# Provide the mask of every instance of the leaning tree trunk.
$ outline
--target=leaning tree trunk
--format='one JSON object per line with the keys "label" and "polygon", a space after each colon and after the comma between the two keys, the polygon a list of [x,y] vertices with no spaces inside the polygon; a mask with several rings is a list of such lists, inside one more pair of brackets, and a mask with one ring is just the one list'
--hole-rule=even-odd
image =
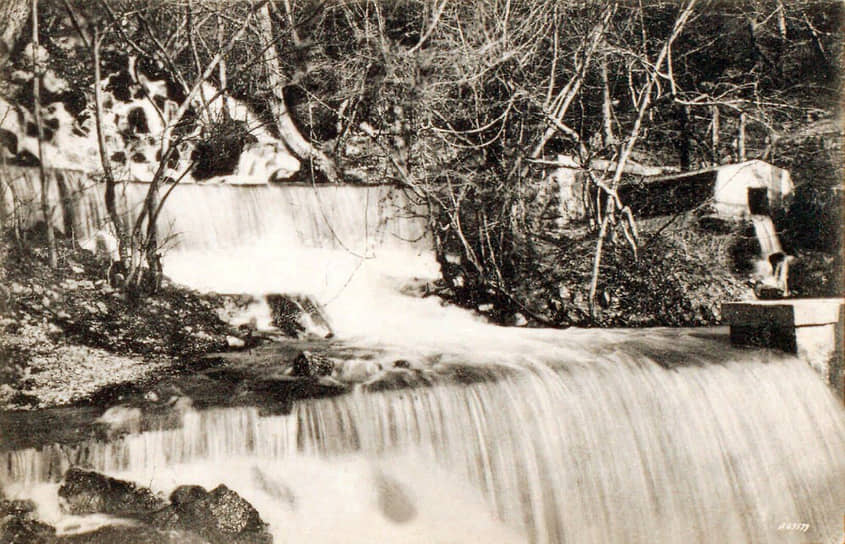
{"label": "leaning tree trunk", "polygon": [[269,100],[269,106],[275,125],[280,137],[295,156],[303,161],[311,161],[316,169],[324,175],[330,182],[335,183],[339,181],[339,176],[334,162],[324,153],[303,137],[293,120],[284,98],[284,89],[287,83],[282,77],[282,72],[274,43],[272,32],[272,25],[268,3],[259,10],[257,17],[257,21],[262,34],[269,45],[262,55],[267,79],[266,83],[271,93]]}

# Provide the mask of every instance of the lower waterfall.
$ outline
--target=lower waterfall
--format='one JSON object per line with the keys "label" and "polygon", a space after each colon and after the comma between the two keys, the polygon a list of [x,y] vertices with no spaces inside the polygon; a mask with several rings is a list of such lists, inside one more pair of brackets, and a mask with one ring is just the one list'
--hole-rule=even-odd
{"label": "lower waterfall", "polygon": [[[79,519],[63,520],[55,503],[55,483],[70,464],[79,464],[168,492],[179,484],[228,485],[258,507],[279,541],[354,542],[642,542],[837,542],[845,498],[845,415],[841,404],[803,361],[782,355],[734,350],[717,341],[681,331],[600,331],[593,336],[539,330],[531,340],[545,360],[500,354],[521,364],[501,370],[496,380],[373,393],[358,391],[337,398],[299,402],[290,415],[262,415],[255,408],[224,409],[185,413],[182,429],[138,433],[118,440],[7,453],[0,475],[7,491],[26,490],[40,498],[40,514],[62,526],[80,525]],[[782,531],[785,523],[807,524],[798,535]],[[398,502],[404,510],[399,522],[390,507]]]}

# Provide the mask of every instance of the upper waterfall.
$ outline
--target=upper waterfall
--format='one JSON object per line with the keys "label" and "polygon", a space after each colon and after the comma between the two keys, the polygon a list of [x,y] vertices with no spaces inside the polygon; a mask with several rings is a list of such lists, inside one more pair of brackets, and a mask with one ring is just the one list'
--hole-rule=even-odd
{"label": "upper waterfall", "polygon": [[[402,189],[388,185],[323,185],[289,184],[233,185],[224,184],[183,184],[163,186],[161,194],[169,193],[158,220],[165,274],[175,281],[197,289],[222,293],[242,293],[262,296],[269,293],[310,294],[327,307],[335,333],[348,336],[367,336],[371,339],[405,343],[425,339],[433,344],[451,335],[457,342],[475,327],[476,319],[465,311],[441,306],[437,300],[401,295],[400,286],[412,279],[432,280],[439,277],[439,267],[432,250],[425,209]],[[61,231],[70,228],[79,241],[90,239],[99,229],[108,228],[103,186],[80,172],[51,171],[50,200],[53,204],[53,222]],[[14,195],[6,195],[6,214],[17,213],[19,222],[33,224],[40,219],[37,173],[19,168],[9,184]],[[142,183],[122,183],[117,190],[118,209],[127,222],[135,221],[149,185]],[[12,197],[23,205],[13,206]]]}

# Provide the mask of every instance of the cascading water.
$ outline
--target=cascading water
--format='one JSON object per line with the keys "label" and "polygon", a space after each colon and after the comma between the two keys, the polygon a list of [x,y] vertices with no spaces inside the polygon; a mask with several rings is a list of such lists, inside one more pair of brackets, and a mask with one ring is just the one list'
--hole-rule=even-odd
{"label": "cascading water", "polygon": [[[384,204],[390,193],[386,188],[185,186],[174,190],[163,218],[165,229],[178,235],[165,259],[165,271],[189,285],[233,292],[309,292],[325,302],[338,331],[351,343],[391,345],[407,358],[423,364],[485,367],[487,374],[454,372],[455,382],[379,393],[360,388],[337,398],[299,402],[289,415],[263,415],[252,407],[185,412],[181,428],[132,434],[118,440],[6,452],[0,478],[6,494],[36,497],[40,516],[66,532],[103,522],[61,515],[56,502],[56,483],[69,465],[78,464],[141,483],[166,493],[179,484],[228,485],[256,506],[279,542],[466,542],[840,542],[845,498],[845,408],[804,362],[779,353],[731,349],[724,335],[708,330],[523,330],[489,326],[461,311],[397,293],[395,284],[412,276],[432,276],[437,270],[424,242],[408,243],[423,233],[419,218],[398,219]],[[80,206],[80,223],[95,224],[98,195]],[[145,186],[128,185],[126,201],[136,202]]]}
{"label": "cascading water", "polygon": [[755,233],[761,247],[761,255],[763,259],[774,253],[782,252],[781,244],[771,217],[767,215],[752,215],[751,218]]}
{"label": "cascading water", "polygon": [[[656,330],[632,334],[626,331],[572,334],[539,331],[529,336],[535,352],[517,357],[513,368],[502,370],[495,381],[376,393],[357,392],[336,398],[299,403],[291,415],[263,416],[251,408],[188,412],[181,429],[146,432],[110,442],[9,453],[0,475],[8,491],[28,490],[40,497],[55,497],[54,483],[72,462],[168,491],[179,484],[196,483],[211,486],[223,481],[258,507],[280,541],[369,541],[602,542],[837,542],[845,497],[845,419],[841,405],[806,364],[792,357],[732,350],[721,342],[684,331]],[[41,498],[41,515],[63,526],[55,501]],[[788,534],[778,528],[790,522],[807,524],[806,533]],[[398,500],[405,514],[398,521],[391,507]],[[64,519],[67,526],[79,524],[79,519]]]}

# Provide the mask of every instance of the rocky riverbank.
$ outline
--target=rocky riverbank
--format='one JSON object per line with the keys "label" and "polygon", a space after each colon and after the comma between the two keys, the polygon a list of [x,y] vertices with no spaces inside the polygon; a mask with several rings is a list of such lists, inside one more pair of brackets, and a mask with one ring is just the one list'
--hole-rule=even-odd
{"label": "rocky riverbank", "polygon": [[58,268],[50,269],[43,246],[32,240],[19,244],[14,240],[5,240],[0,267],[3,281],[0,285],[0,409],[46,408],[80,402],[106,387],[121,383],[139,384],[179,367],[182,363],[210,352],[228,349],[230,344],[243,345],[243,340],[232,335],[241,334],[221,319],[218,310],[224,303],[220,297],[203,295],[166,282],[158,294],[135,301],[109,285],[104,266],[90,252],[73,247],[69,242],[60,246]]}
{"label": "rocky riverbank", "polygon": [[57,534],[56,528],[36,518],[35,504],[27,500],[6,500],[0,495],[0,542],[36,544],[104,543],[144,544],[148,543],[237,544],[270,544],[273,539],[267,530],[267,526],[253,506],[234,491],[221,484],[210,491],[196,485],[176,487],[167,499],[135,483],[72,467],[67,471],[57,492],[61,511],[68,515],[106,514],[110,519],[92,530],[68,531],[64,534]]}

